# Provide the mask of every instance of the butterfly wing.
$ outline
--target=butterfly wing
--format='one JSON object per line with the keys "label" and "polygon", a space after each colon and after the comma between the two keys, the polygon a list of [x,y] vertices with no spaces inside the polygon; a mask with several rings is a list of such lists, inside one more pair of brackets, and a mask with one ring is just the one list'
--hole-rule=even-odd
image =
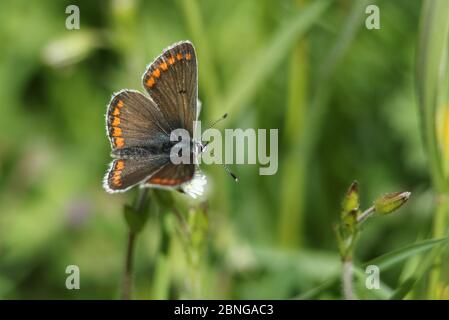
{"label": "butterfly wing", "polygon": [[183,41],[168,48],[149,66],[143,76],[143,84],[150,96],[149,98],[135,91],[127,90],[122,91],[115,95],[111,101],[106,115],[107,131],[113,150],[112,155],[119,159],[113,161],[104,180],[104,187],[109,192],[124,191],[137,184],[144,182],[148,185],[168,187],[176,187],[192,179],[195,173],[195,164],[174,164],[170,162],[169,153],[161,146],[169,140],[171,131],[180,128],[186,129],[193,138],[193,125],[197,115],[197,61],[194,47],[189,41]]}
{"label": "butterfly wing", "polygon": [[168,48],[150,64],[143,76],[143,85],[160,109],[163,116],[167,120],[171,130],[183,128],[189,131],[191,137],[193,137],[193,123],[196,119],[197,113],[197,62],[195,50],[192,44],[188,41],[182,41]]}
{"label": "butterfly wing", "polygon": [[149,178],[146,182],[147,185],[153,185],[167,187],[175,187],[180,185],[192,179],[195,171],[195,164],[174,164],[169,161],[164,167]]}
{"label": "butterfly wing", "polygon": [[161,117],[161,113],[157,105],[151,99],[136,91],[130,90],[122,90],[113,96],[107,109],[106,120],[107,133],[111,143],[113,150],[141,146],[152,143],[156,143],[162,138],[169,138],[170,134],[170,128],[168,123],[164,117]]}
{"label": "butterfly wing", "polygon": [[113,96],[108,106],[106,117],[106,123],[107,133],[111,143],[113,156],[119,159],[113,161],[104,179],[103,187],[109,192],[115,192],[124,191],[137,184],[147,179],[150,175],[159,170],[169,161],[169,157],[161,152],[159,146],[165,141],[169,141],[169,127],[164,118],[160,116],[160,112],[156,104],[151,99],[136,91],[128,90],[122,90]]}
{"label": "butterfly wing", "polygon": [[116,192],[122,192],[148,179],[148,177],[154,174],[163,168],[169,162],[169,158],[162,156],[155,156],[153,157],[121,159],[117,159],[112,162],[108,171],[104,178],[103,185],[106,191],[111,193]]}

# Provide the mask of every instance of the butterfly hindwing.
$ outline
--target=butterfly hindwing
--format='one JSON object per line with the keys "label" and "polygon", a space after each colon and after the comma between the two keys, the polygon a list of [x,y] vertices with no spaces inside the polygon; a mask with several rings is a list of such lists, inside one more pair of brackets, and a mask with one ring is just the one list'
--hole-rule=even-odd
{"label": "butterfly hindwing", "polygon": [[149,185],[154,185],[166,187],[171,187],[178,186],[192,179],[194,175],[195,171],[195,164],[174,164],[170,162],[166,164],[163,168],[150,177],[145,183]]}
{"label": "butterfly hindwing", "polygon": [[137,159],[138,158],[126,159],[117,159],[112,162],[108,171],[104,179],[104,188],[109,192],[118,192],[125,191],[131,187],[147,180],[151,176],[163,168],[170,160],[166,157],[156,156],[154,157],[149,157]]}
{"label": "butterfly hindwing", "polygon": [[160,109],[163,117],[168,120],[169,125],[172,130],[179,128],[183,128],[189,131],[190,135],[193,136],[193,123],[196,119],[197,111],[197,62],[195,50],[192,44],[188,41],[182,41],[166,49],[154,62],[150,64],[143,76],[143,85],[149,94],[156,103]]}

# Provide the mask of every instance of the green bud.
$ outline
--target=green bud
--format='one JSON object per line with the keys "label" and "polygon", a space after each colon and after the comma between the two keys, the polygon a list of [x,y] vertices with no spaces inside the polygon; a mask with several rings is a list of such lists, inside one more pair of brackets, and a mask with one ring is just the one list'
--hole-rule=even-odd
{"label": "green bud", "polygon": [[386,194],[375,200],[374,205],[376,213],[381,214],[387,214],[392,212],[396,210],[402,206],[409,198],[412,192],[397,192],[393,193]]}
{"label": "green bud", "polygon": [[124,207],[124,216],[130,230],[135,233],[139,233],[143,228],[145,225],[149,215],[148,210],[144,210],[140,212],[137,212],[132,206],[126,205]]}
{"label": "green bud", "polygon": [[353,181],[346,194],[342,202],[342,218],[344,218],[351,212],[357,211],[359,207],[359,196],[358,183],[357,181]]}

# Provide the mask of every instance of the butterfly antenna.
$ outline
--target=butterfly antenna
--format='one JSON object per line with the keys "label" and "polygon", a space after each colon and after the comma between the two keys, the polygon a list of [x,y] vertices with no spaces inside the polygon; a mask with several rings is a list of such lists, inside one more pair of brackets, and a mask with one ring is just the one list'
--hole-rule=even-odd
{"label": "butterfly antenna", "polygon": [[[212,128],[218,123],[227,118],[228,113],[225,113],[218,119],[211,124],[205,131]],[[202,144],[201,150],[204,150],[210,142],[211,141],[205,142],[205,143],[201,141],[201,146]]]}
{"label": "butterfly antenna", "polygon": [[237,176],[232,172],[231,172],[229,168],[226,164],[222,163],[222,165],[227,173],[233,178],[235,182],[239,182],[239,180]]}
{"label": "butterfly antenna", "polygon": [[[237,176],[232,172],[226,164],[222,163],[222,165],[226,172],[232,177],[235,182],[238,182],[239,180]],[[208,128],[208,129],[212,128],[217,124],[223,120],[226,119],[228,114],[226,113],[225,113],[218,119],[211,124]],[[210,143],[208,142],[207,142],[202,145],[202,150],[205,150],[206,146]]]}
{"label": "butterfly antenna", "polygon": [[226,113],[224,114],[218,119],[211,124],[208,128],[208,129],[212,128],[218,123],[225,119],[226,119],[228,114]]}

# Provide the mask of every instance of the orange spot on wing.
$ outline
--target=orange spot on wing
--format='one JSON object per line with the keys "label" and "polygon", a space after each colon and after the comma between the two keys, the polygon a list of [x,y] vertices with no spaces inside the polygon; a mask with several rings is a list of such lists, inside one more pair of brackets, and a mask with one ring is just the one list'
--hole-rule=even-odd
{"label": "orange spot on wing", "polygon": [[168,70],[168,66],[166,62],[164,62],[160,64],[160,68],[164,71]]}
{"label": "orange spot on wing", "polygon": [[117,116],[121,113],[120,112],[119,108],[116,107],[113,112],[114,117],[115,116]]}
{"label": "orange spot on wing", "polygon": [[115,138],[114,141],[115,145],[117,148],[121,148],[123,147],[125,143],[124,144],[124,139],[122,138]]}
{"label": "orange spot on wing", "polygon": [[179,179],[161,178],[152,178],[151,180],[150,178],[150,183],[164,185],[173,185],[178,184],[182,182],[183,181]]}
{"label": "orange spot on wing", "polygon": [[160,73],[161,74],[159,69],[158,68],[154,70],[152,74],[153,77],[158,78],[160,77]]}
{"label": "orange spot on wing", "polygon": [[179,53],[176,55],[177,60],[181,60],[183,56],[181,55],[183,54]]}
{"label": "orange spot on wing", "polygon": [[117,105],[115,105],[119,108],[122,108],[124,106],[124,102],[122,100],[118,100]]}
{"label": "orange spot on wing", "polygon": [[175,63],[175,58],[171,56],[168,58],[168,62],[171,66],[172,65]]}
{"label": "orange spot on wing", "polygon": [[186,60],[190,60],[191,58],[191,53],[187,53],[186,56],[185,54]]}
{"label": "orange spot on wing", "polygon": [[122,129],[118,127],[114,127],[113,130],[113,134],[111,134],[115,137],[120,137],[122,134]]}
{"label": "orange spot on wing", "polygon": [[120,186],[122,185],[121,178],[121,172],[123,171],[119,170],[114,170],[116,171],[113,171],[112,179],[112,183],[116,186]]}
{"label": "orange spot on wing", "polygon": [[146,81],[146,85],[150,88],[155,84],[155,81],[153,77],[151,77]]}
{"label": "orange spot on wing", "polygon": [[118,160],[120,161],[117,161],[115,168],[116,170],[120,170],[120,171],[124,169],[125,165],[124,166],[124,161],[122,160]]}
{"label": "orange spot on wing", "polygon": [[112,126],[118,126],[120,123],[120,118],[118,117],[114,117],[112,122]]}

